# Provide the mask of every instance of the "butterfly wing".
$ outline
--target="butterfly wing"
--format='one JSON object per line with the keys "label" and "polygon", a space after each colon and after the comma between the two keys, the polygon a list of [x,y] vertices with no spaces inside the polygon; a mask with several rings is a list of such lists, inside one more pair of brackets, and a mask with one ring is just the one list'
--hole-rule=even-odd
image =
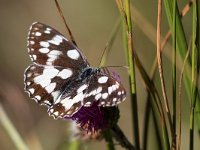
{"label": "butterfly wing", "polygon": [[126,91],[123,85],[117,80],[113,77],[107,74],[101,72],[97,74],[96,74],[90,78],[89,86],[88,87],[87,92],[84,99],[84,106],[90,106],[92,105],[91,101],[97,101],[99,102],[99,106],[115,106],[125,100],[126,96]]}
{"label": "butterfly wing", "polygon": [[67,84],[77,78],[81,70],[89,65],[85,57],[77,47],[70,42],[60,33],[54,29],[49,26],[36,22],[31,25],[30,30],[28,36],[28,50],[30,57],[34,64],[29,66],[26,70],[24,75],[25,91],[28,92],[30,97],[34,99],[41,104],[51,106],[59,96],[66,85]]}
{"label": "butterfly wing", "polygon": [[76,70],[73,70],[69,68],[64,68],[52,66],[41,66],[34,64],[28,67],[25,72],[25,80],[24,78],[25,86],[25,91],[28,92],[29,96],[35,100],[40,104],[50,106],[53,104],[65,88],[71,81],[75,80],[78,73]]}
{"label": "butterfly wing", "polygon": [[41,23],[37,22],[31,25],[30,30],[28,36],[28,49],[30,57],[34,63],[39,64],[37,65],[57,66],[71,68],[75,70],[78,70],[86,67],[89,66],[85,56],[82,53],[74,44],[67,39],[60,33],[56,30],[51,27]]}
{"label": "butterfly wing", "polygon": [[70,117],[78,111],[82,106],[89,107],[95,102],[99,102],[99,106],[115,106],[125,100],[126,96],[126,92],[125,89],[121,83],[111,76],[103,73],[99,73],[93,75],[85,82],[77,86],[77,88],[72,91],[68,95],[64,96],[62,95],[66,95],[64,93],[58,98],[54,105],[51,106],[48,111],[50,115],[51,115],[55,118],[61,118]]}

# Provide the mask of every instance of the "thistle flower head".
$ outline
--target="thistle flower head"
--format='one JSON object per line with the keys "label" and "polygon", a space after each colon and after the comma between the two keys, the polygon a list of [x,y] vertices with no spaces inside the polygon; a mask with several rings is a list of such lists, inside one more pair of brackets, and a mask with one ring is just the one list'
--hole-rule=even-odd
{"label": "thistle flower head", "polygon": [[80,125],[80,127],[84,129],[84,130],[91,131],[91,132],[96,131],[100,129],[105,129],[108,125],[103,113],[98,105],[97,101],[96,103],[95,101],[91,107],[88,107],[82,106],[80,110],[71,117],[70,118],[75,121],[76,121],[76,123]]}

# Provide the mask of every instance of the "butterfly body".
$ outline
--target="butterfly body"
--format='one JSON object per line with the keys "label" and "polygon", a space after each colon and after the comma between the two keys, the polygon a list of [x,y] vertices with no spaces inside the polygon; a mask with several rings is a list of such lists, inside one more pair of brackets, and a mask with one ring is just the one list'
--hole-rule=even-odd
{"label": "butterfly body", "polygon": [[76,113],[82,106],[90,107],[94,102],[98,102],[98,106],[114,106],[122,102],[126,97],[126,93],[125,89],[121,83],[111,76],[103,72],[98,68],[94,68],[90,66],[86,58],[83,54],[74,44],[69,41],[60,33],[51,27],[47,25],[40,23],[36,22],[31,25],[29,34],[28,35],[28,51],[33,64],[28,67],[25,72],[25,91],[28,92],[29,96],[37,102],[42,105],[46,105],[48,108],[48,113],[55,118],[61,117],[59,118],[69,117]]}

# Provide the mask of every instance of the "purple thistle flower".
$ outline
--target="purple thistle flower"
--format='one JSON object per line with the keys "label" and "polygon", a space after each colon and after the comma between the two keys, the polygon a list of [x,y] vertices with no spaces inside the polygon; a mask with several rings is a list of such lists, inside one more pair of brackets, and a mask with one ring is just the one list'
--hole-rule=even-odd
{"label": "purple thistle flower", "polygon": [[90,107],[84,107],[86,106],[81,107],[81,109],[71,117],[67,117],[64,119],[71,119],[75,121],[82,129],[88,132],[93,132],[102,131],[117,123],[119,116],[119,111],[117,107],[102,107],[98,106],[98,102],[94,102],[92,106]]}
{"label": "purple thistle flower", "polygon": [[[99,101],[95,102],[90,107],[82,106],[78,111],[70,117],[65,117],[65,119],[71,119],[75,121],[78,125],[81,128],[88,133],[95,133],[100,132],[116,124],[119,118],[119,111],[117,106],[107,107],[101,107],[97,104],[99,104]],[[114,71],[107,70],[107,72],[119,82],[121,82],[119,74]]]}
{"label": "purple thistle flower", "polygon": [[76,121],[76,123],[80,125],[80,127],[89,132],[94,132],[99,130],[100,129],[104,129],[108,127],[108,124],[104,114],[100,107],[99,107],[97,102],[94,102],[92,106],[90,107],[84,107],[86,106],[81,107],[81,109],[71,117],[67,117],[66,119],[71,119],[75,121]]}

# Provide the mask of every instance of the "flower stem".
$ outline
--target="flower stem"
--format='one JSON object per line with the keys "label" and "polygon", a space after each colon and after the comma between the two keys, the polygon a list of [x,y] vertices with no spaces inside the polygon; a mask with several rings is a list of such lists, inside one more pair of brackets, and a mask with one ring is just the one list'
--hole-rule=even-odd
{"label": "flower stem", "polygon": [[120,145],[128,150],[136,150],[136,149],[128,140],[118,125],[114,125],[116,126],[113,126],[111,130],[114,138],[120,143]]}

